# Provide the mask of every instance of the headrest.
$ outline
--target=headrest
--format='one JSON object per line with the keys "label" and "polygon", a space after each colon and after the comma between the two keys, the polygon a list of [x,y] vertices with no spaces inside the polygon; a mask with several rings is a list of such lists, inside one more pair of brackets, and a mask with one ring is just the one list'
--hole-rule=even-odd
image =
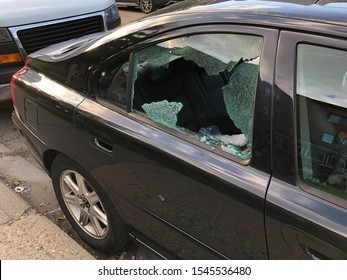
{"label": "headrest", "polygon": [[170,74],[170,70],[167,68],[162,66],[158,66],[148,63],[147,63],[142,66],[141,74],[143,74],[146,78],[147,79],[152,82],[158,82],[162,81],[167,78]]}

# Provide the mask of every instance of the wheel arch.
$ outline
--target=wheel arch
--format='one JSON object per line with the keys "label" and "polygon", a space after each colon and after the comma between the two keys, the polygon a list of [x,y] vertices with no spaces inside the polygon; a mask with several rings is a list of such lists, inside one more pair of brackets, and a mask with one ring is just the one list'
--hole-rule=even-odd
{"label": "wheel arch", "polygon": [[43,163],[44,167],[50,176],[51,176],[52,166],[53,162],[58,155],[63,153],[56,150],[52,149],[45,151],[43,155]]}
{"label": "wheel arch", "polygon": [[62,152],[58,150],[52,149],[50,149],[45,151],[42,158],[43,158],[43,163],[44,167],[50,176],[51,176],[52,168],[54,160],[60,155],[62,155],[72,160],[78,164],[80,165],[80,163],[78,161],[67,154]]}

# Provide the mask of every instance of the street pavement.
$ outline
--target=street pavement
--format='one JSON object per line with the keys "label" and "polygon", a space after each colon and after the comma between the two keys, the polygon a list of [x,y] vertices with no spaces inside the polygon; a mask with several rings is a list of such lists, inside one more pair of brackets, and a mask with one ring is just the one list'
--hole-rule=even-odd
{"label": "street pavement", "polygon": [[[0,179],[0,260],[91,260],[95,258],[61,229],[44,215],[40,214],[31,206],[12,188]],[[19,156],[8,155],[10,150],[0,143],[0,168],[1,174],[5,174],[12,178],[17,178],[18,181],[25,181],[37,186],[45,184],[50,185],[49,177],[42,171]],[[25,172],[18,172],[18,170],[25,170]]]}

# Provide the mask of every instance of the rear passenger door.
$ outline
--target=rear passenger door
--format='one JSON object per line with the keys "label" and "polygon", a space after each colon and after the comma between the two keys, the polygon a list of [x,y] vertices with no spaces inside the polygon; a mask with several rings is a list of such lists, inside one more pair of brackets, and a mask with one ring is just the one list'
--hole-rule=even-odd
{"label": "rear passenger door", "polygon": [[347,158],[347,102],[347,54],[346,41],[322,36],[309,35],[291,32],[281,32],[276,69],[276,90],[274,106],[273,160],[274,164],[273,175],[267,196],[266,213],[266,224],[270,258],[275,259],[347,259],[347,182],[346,178]]}
{"label": "rear passenger door", "polygon": [[165,247],[170,254],[179,258],[192,259],[232,258],[239,259],[264,259],[268,258],[264,226],[264,200],[270,177],[270,139],[272,84],[277,35],[276,30],[228,25],[205,25],[166,33],[145,42],[130,54],[129,59],[113,61],[100,69],[95,76],[95,99],[89,97],[79,106],[76,116],[77,126],[87,133],[90,143],[88,150],[93,175],[99,179],[118,206],[124,218],[133,230],[133,234],[142,239],[141,232],[153,246]]}

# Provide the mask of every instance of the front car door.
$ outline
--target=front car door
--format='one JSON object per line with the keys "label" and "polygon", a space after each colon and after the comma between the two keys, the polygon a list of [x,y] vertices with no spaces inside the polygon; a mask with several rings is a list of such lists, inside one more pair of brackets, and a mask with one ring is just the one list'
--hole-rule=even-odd
{"label": "front car door", "polygon": [[347,55],[346,40],[289,32],[281,32],[276,69],[276,92],[274,97],[273,148],[273,175],[267,196],[266,213],[266,226],[270,259],[347,259],[347,196],[346,171],[347,105],[346,101],[347,91]]}
{"label": "front car door", "polygon": [[213,259],[217,258],[258,259],[268,259],[264,226],[264,200],[270,177],[270,136],[272,85],[274,62],[278,31],[229,25],[205,25],[166,33],[145,42],[131,53],[101,66],[94,76],[94,93],[96,97],[90,96],[80,104],[76,112],[76,126],[90,140],[86,149],[92,175],[100,181],[117,205],[123,217],[133,230],[134,235],[141,238],[144,233],[147,242],[167,249],[171,256],[188,259]]}

